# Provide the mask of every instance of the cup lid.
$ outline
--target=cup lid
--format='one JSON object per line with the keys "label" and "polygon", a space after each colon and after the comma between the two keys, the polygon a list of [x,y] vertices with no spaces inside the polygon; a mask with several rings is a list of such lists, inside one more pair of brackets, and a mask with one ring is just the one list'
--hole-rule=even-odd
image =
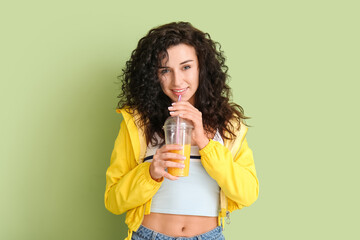
{"label": "cup lid", "polygon": [[191,122],[180,117],[175,117],[169,116],[171,117],[168,117],[164,124],[163,129],[171,127],[176,127],[179,120],[179,127],[182,128],[194,128]]}

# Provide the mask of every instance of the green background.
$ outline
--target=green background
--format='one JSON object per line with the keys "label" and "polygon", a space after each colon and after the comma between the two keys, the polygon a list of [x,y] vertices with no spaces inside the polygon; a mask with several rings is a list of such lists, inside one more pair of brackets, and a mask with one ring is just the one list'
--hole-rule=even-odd
{"label": "green background", "polygon": [[189,21],[221,43],[227,57],[234,101],[243,106],[247,115],[253,117],[246,122],[252,126],[248,133],[248,143],[253,150],[260,186],[259,199],[250,207],[233,213],[224,233],[227,239],[354,239],[359,237],[359,153],[359,68],[360,60],[359,1],[282,0],[266,1],[163,1],[56,1],[35,0],[31,1],[3,1],[0,6],[1,42],[0,47],[1,111],[0,192],[0,239],[60,239],[123,239],[127,234],[123,215],[117,217],[104,208],[105,173],[121,118],[115,111],[119,86],[116,79],[138,41],[152,27],[178,20]]}

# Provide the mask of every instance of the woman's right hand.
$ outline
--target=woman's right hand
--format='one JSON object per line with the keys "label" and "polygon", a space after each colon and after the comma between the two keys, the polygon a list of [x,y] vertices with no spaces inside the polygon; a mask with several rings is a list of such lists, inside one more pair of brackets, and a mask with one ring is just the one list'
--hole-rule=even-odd
{"label": "woman's right hand", "polygon": [[163,177],[164,177],[171,180],[176,180],[179,178],[168,173],[165,169],[169,167],[184,168],[185,166],[184,164],[178,163],[169,160],[177,159],[181,160],[185,160],[185,156],[184,156],[180,154],[169,152],[172,150],[181,150],[183,146],[177,145],[165,145],[156,151],[156,152],[150,165],[150,169],[149,169],[151,177],[156,181],[158,181]]}

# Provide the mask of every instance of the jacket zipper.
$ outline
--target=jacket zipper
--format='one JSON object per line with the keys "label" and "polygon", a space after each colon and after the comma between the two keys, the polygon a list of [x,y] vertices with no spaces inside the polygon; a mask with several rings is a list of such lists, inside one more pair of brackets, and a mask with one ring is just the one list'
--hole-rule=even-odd
{"label": "jacket zipper", "polygon": [[230,224],[231,223],[230,216],[230,212],[228,211],[226,211],[226,221],[225,219],[226,224]]}

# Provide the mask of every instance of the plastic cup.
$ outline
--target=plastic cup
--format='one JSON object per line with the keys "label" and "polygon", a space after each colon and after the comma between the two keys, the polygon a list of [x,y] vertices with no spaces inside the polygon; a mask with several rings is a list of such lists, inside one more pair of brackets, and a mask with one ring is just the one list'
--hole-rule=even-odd
{"label": "plastic cup", "polygon": [[180,177],[184,177],[189,175],[190,156],[191,148],[191,133],[193,128],[192,124],[188,121],[184,119],[177,117],[169,117],[166,121],[163,128],[165,133],[165,144],[175,144],[183,146],[182,150],[172,150],[169,152],[180,154],[185,156],[187,158],[185,160],[175,159],[171,159],[171,161],[184,164],[186,168],[181,168],[169,167],[167,170],[171,175]]}

